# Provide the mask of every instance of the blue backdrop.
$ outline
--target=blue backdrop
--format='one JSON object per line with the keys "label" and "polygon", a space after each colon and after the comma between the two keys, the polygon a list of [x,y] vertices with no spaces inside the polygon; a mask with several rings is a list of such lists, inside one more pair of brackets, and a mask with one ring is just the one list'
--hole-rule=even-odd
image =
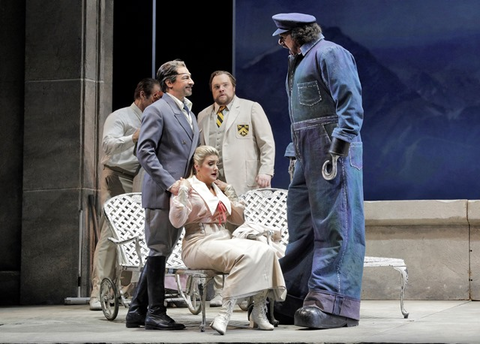
{"label": "blue backdrop", "polygon": [[480,0],[451,1],[447,0],[306,0],[294,2],[290,0],[240,0],[235,2],[234,71],[237,78],[237,95],[257,101],[264,107],[273,128],[277,148],[276,173],[272,183],[274,187],[287,188],[289,179],[287,171],[288,161],[283,155],[285,148],[290,141],[289,121],[284,83],[286,73],[288,51],[280,47],[272,34],[275,29],[271,16],[281,12],[301,12],[315,15],[327,39],[343,45],[355,56],[363,89],[365,117],[362,133],[364,144],[364,187],[366,200],[451,199],[479,199],[478,178],[480,174],[480,131],[478,118],[480,111],[480,22],[477,17],[480,12]]}

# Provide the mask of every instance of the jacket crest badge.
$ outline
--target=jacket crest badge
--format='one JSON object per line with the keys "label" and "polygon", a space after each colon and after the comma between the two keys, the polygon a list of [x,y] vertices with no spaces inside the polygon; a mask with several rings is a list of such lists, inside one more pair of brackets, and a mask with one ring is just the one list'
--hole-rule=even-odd
{"label": "jacket crest badge", "polygon": [[243,124],[241,125],[237,125],[237,132],[242,136],[247,136],[249,131],[249,125],[247,124]]}

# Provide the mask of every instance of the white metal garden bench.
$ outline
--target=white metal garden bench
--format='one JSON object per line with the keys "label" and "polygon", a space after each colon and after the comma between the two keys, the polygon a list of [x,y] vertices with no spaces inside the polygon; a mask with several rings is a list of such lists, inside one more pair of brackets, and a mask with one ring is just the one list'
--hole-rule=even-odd
{"label": "white metal garden bench", "polygon": [[[141,192],[123,194],[112,198],[105,203],[104,211],[113,231],[113,237],[108,238],[117,245],[118,252],[117,267],[117,278],[114,282],[108,278],[102,279],[100,291],[100,299],[104,315],[109,320],[114,320],[118,314],[119,304],[129,307],[130,301],[123,293],[121,286],[122,271],[132,271],[131,283],[137,283],[149,250],[144,240],[144,229],[145,213],[141,203]],[[178,291],[177,295],[166,295],[166,301],[174,301],[183,300],[192,314],[196,315],[202,313],[200,329],[203,333],[206,325],[206,288],[216,275],[226,275],[212,270],[200,270],[188,269],[184,264],[181,258],[182,233],[173,252],[167,261],[167,268],[166,273],[175,277]],[[281,241],[285,246],[288,242],[287,215],[286,208],[287,190],[281,189],[269,188],[252,190],[239,197],[245,202],[245,219],[273,229],[281,231]],[[404,308],[404,294],[408,277],[407,268],[403,260],[398,258],[370,257],[365,257],[364,267],[384,267],[389,266],[400,272],[402,280],[400,295],[400,303],[403,316],[407,319],[408,315]],[[184,287],[180,280],[181,275],[187,276],[187,281]]]}

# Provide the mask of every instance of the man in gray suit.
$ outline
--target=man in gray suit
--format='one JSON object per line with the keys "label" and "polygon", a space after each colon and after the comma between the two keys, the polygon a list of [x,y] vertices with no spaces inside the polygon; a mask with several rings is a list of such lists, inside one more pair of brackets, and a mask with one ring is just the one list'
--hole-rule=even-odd
{"label": "man in gray suit", "polygon": [[137,157],[145,172],[142,189],[142,204],[145,209],[145,238],[150,251],[126,317],[126,327],[130,328],[143,326],[147,329],[160,330],[178,330],[186,328],[183,324],[177,323],[166,314],[165,299],[165,277],[166,261],[170,255],[181,233],[181,229],[174,228],[169,220],[170,195],[178,193],[179,180],[189,175],[192,158],[195,149],[199,144],[199,131],[195,117],[191,110],[192,103],[186,97],[191,95],[194,83],[184,61],[176,60],[164,63],[156,74],[165,95],[158,101],[145,109],[142,119],[137,149]]}

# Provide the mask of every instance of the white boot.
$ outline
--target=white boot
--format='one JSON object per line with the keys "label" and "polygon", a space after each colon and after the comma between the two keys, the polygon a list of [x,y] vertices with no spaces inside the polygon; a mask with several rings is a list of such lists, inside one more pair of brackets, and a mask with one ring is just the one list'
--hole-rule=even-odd
{"label": "white boot", "polygon": [[210,301],[209,305],[211,306],[209,307],[221,307],[222,305],[222,297],[221,293],[223,288],[223,282],[224,276],[222,276],[218,275],[214,277],[214,296]]}
{"label": "white boot", "polygon": [[274,326],[269,321],[266,315],[266,300],[267,290],[262,291],[254,296],[253,301],[254,306],[252,312],[250,316],[250,326],[254,328],[258,327],[259,329],[264,330],[270,330],[268,331],[274,330]]}
{"label": "white boot", "polygon": [[211,307],[218,307],[222,306],[222,296],[219,294],[215,294],[214,298],[211,299],[209,305]]}
{"label": "white boot", "polygon": [[233,309],[236,304],[236,299],[232,298],[224,298],[223,301],[222,307],[219,314],[215,317],[213,321],[210,325],[210,327],[217,331],[219,334],[224,335],[226,331]]}

